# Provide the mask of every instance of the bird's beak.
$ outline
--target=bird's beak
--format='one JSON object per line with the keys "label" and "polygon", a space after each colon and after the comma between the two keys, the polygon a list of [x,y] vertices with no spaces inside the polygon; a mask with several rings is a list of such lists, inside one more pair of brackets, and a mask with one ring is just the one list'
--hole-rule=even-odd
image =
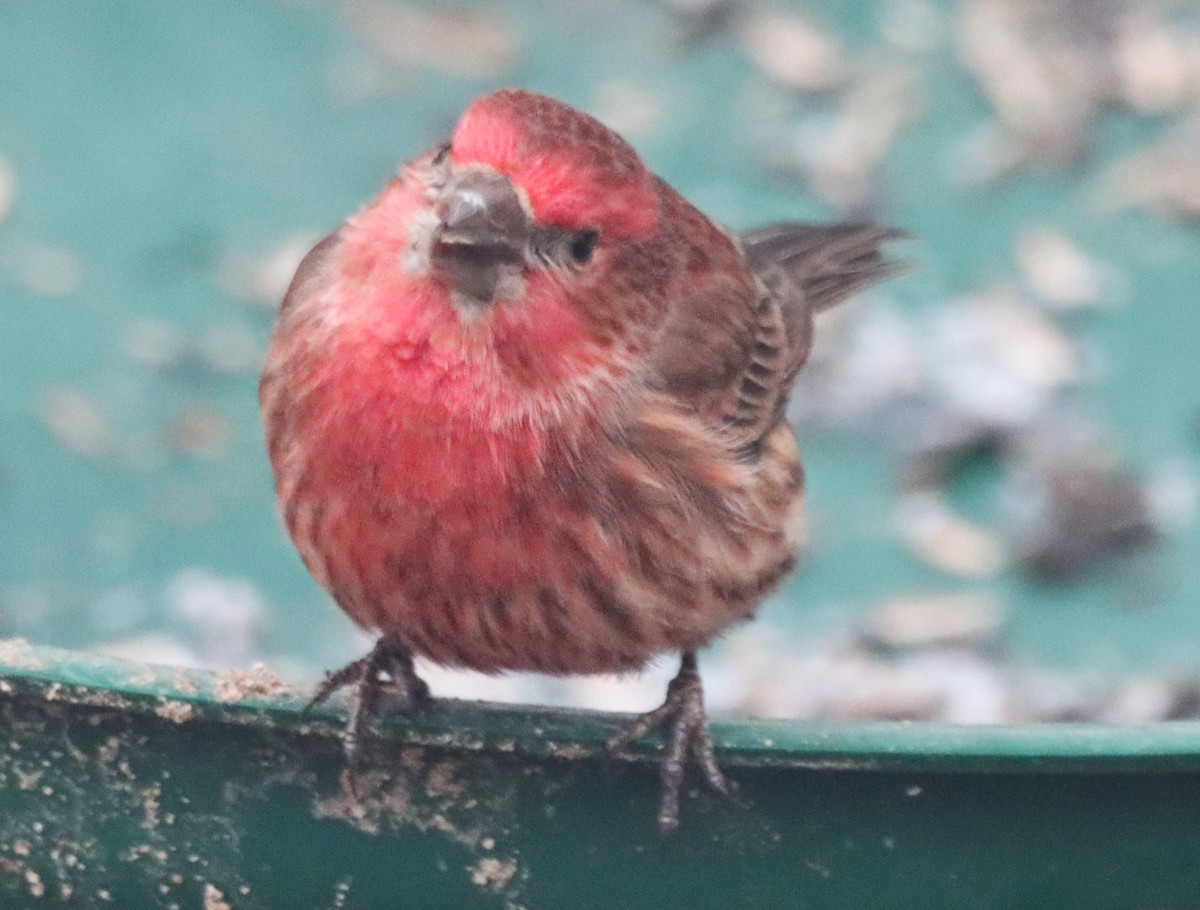
{"label": "bird's beak", "polygon": [[493,170],[471,169],[451,178],[436,202],[439,221],[432,248],[432,262],[458,291],[471,299],[486,303],[494,297],[502,266],[523,261],[531,226],[529,219],[508,179]]}

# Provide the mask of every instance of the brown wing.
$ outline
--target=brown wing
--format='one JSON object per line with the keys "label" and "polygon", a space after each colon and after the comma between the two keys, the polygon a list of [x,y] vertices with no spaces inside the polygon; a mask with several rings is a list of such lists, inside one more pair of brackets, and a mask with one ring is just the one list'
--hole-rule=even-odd
{"label": "brown wing", "polygon": [[340,237],[340,227],[326,236],[313,247],[302,259],[280,305],[280,314],[286,314],[297,299],[312,291],[313,282],[321,275],[321,268],[329,254],[331,253]]}
{"label": "brown wing", "polygon": [[259,382],[259,398],[269,454],[273,463],[280,457],[282,441],[286,438],[288,426],[294,412],[294,401],[285,381],[289,369],[296,371],[298,363],[312,355],[306,340],[307,334],[295,328],[294,321],[311,318],[311,308],[306,309],[300,303],[311,294],[320,293],[321,283],[331,278],[322,267],[339,240],[339,231],[333,231],[308,252],[297,269],[281,304],[268,353]]}
{"label": "brown wing", "polygon": [[708,421],[729,431],[738,447],[757,447],[778,422],[795,378],[811,347],[813,314],[833,305],[858,290],[895,274],[902,267],[881,257],[880,246],[902,234],[869,226],[777,224],[751,232],[741,237],[741,250],[724,236],[705,236],[694,223],[686,233],[689,244],[709,243],[729,250],[725,263],[718,260],[702,271],[693,270],[668,320],[655,362],[665,390],[691,403]]}
{"label": "brown wing", "polygon": [[906,271],[907,265],[883,258],[880,247],[886,242],[904,239],[908,236],[902,231],[860,224],[819,226],[788,222],[769,225],[741,235],[742,245],[751,261],[780,267],[799,289],[807,309],[814,313],[827,309],[859,290]]}

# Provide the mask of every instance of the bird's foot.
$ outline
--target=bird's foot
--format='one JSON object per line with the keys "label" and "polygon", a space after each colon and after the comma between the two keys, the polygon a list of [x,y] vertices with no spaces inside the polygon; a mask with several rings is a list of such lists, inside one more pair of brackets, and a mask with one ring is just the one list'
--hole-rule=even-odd
{"label": "bird's foot", "polygon": [[724,796],[731,793],[731,785],[718,766],[704,706],[702,682],[697,670],[695,655],[689,652],[684,654],[680,670],[668,687],[666,700],[661,706],[636,718],[621,728],[606,744],[610,752],[619,753],[652,731],[661,729],[666,737],[660,768],[661,796],[657,819],[660,830],[665,834],[678,829],[680,795],[689,756],[698,764],[710,787]]}
{"label": "bird's foot", "polygon": [[328,674],[318,686],[305,712],[323,703],[339,689],[354,686],[354,703],[342,736],[344,751],[352,768],[355,764],[359,754],[360,737],[364,724],[381,713],[381,698],[387,697],[386,713],[415,713],[428,707],[431,701],[428,686],[416,673],[411,653],[401,646],[381,638],[368,655]]}

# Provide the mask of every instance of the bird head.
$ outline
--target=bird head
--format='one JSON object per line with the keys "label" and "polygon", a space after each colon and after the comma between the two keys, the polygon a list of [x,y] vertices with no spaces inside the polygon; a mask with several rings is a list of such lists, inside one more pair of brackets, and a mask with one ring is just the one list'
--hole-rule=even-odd
{"label": "bird head", "polygon": [[662,241],[660,184],[625,141],[593,118],[553,99],[520,90],[501,90],[478,99],[465,110],[449,142],[411,162],[377,199],[344,226],[337,256],[342,279],[360,289],[339,299],[337,325],[353,324],[392,338],[391,349],[429,350],[430,338],[442,354],[428,354],[431,365],[490,359],[519,384],[544,388],[628,375],[649,347],[666,311],[676,256]]}
{"label": "bird head", "polygon": [[463,113],[450,142],[425,159],[422,177],[428,188],[427,201],[435,217],[426,221],[428,236],[413,237],[419,247],[426,241],[431,275],[451,290],[458,302],[466,306],[520,299],[532,284],[585,289],[626,243],[657,233],[658,200],[652,178],[631,146],[593,118],[549,98],[518,90],[503,90],[478,99]]}

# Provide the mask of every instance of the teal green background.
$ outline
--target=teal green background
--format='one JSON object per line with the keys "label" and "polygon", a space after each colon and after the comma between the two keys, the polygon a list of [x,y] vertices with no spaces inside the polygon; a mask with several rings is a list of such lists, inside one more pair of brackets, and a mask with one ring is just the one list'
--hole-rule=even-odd
{"label": "teal green background", "polygon": [[[400,162],[439,139],[471,97],[501,84],[521,84],[589,109],[605,82],[629,82],[662,98],[662,116],[634,142],[651,166],[714,217],[740,228],[777,218],[831,217],[798,181],[785,182],[763,171],[764,139],[780,130],[760,100],[778,95],[726,37],[685,53],[674,41],[670,18],[657,4],[488,4],[523,41],[514,68],[493,80],[473,80],[422,67],[393,72],[396,91],[357,101],[338,100],[331,84],[368,51],[337,6],[312,3],[85,4],[48,2],[0,4],[0,155],[17,174],[17,198],[0,228],[0,633],[64,647],[84,647],[157,629],[178,632],[163,607],[164,585],[192,565],[254,582],[272,606],[257,646],[265,656],[316,668],[353,655],[349,624],[312,584],[278,527],[258,426],[254,376],[163,375],[124,360],[120,346],[130,320],[151,315],[193,333],[233,323],[265,343],[271,315],[227,297],[214,278],[223,249],[265,250],[289,233],[327,231],[374,194]],[[1087,409],[1111,424],[1119,451],[1147,471],[1170,460],[1200,474],[1196,353],[1200,336],[1200,237],[1194,229],[1136,212],[1100,219],[1085,202],[1103,168],[1168,128],[1168,121],[1104,111],[1092,159],[1072,172],[1023,174],[987,193],[955,189],[947,179],[953,147],[988,111],[944,36],[931,53],[913,58],[923,71],[924,114],[897,141],[883,166],[882,217],[917,236],[905,250],[922,268],[884,291],[909,310],[1015,275],[1011,252],[1018,231],[1040,223],[1059,228],[1122,271],[1128,286],[1118,305],[1078,315],[1074,327],[1099,353],[1104,372],[1087,391]],[[1077,585],[1046,588],[1009,571],[992,584],[962,584],[916,562],[902,550],[892,526],[895,480],[880,450],[854,437],[811,434],[803,439],[815,546],[805,565],[763,613],[803,649],[882,597],[898,593],[979,588],[999,591],[1013,609],[1004,640],[1020,660],[1119,673],[1147,667],[1193,670],[1200,662],[1200,529],[1194,521],[1128,574],[1109,572]],[[200,402],[230,417],[235,437],[223,456],[212,461],[176,456],[140,469],[119,458],[91,462],[62,448],[37,417],[39,399],[54,383],[70,383],[93,397],[125,440],[149,439],[180,408]],[[26,291],[4,263],[29,242],[65,247],[82,266],[79,287],[62,298]],[[856,50],[878,49],[879,3],[825,1],[811,7]],[[957,493],[969,514],[993,515],[994,476],[969,476]],[[163,517],[169,503],[193,516],[183,523]],[[1151,592],[1131,608],[1128,588]]]}

